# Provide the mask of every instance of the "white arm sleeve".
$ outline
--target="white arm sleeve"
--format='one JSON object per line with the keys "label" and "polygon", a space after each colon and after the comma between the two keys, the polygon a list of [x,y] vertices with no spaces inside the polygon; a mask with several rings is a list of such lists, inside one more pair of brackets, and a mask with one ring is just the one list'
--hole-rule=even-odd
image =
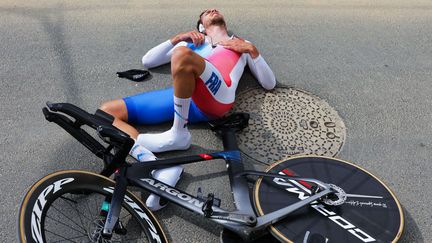
{"label": "white arm sleeve", "polygon": [[268,65],[264,59],[261,55],[254,59],[248,54],[246,54],[247,56],[247,62],[250,69],[252,73],[264,89],[270,90],[274,88],[276,84],[276,80],[273,72]]}
{"label": "white arm sleeve", "polygon": [[165,64],[169,63],[171,59],[172,52],[176,47],[181,46],[185,46],[188,44],[187,43],[183,41],[174,46],[171,42],[172,41],[168,40],[151,49],[144,55],[142,59],[142,63],[145,68],[151,68],[159,66]]}

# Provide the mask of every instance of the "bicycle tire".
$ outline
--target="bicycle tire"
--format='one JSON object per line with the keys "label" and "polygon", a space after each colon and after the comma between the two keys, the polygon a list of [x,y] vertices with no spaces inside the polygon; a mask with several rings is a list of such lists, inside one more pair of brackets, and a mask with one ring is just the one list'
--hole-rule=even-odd
{"label": "bicycle tire", "polygon": [[[65,240],[69,242],[111,242],[169,242],[162,228],[157,220],[138,198],[128,191],[123,202],[120,217],[126,231],[122,233],[116,232],[110,240],[102,240],[100,233],[104,218],[100,216],[101,208],[104,199],[112,195],[114,188],[115,182],[110,179],[91,172],[70,170],[66,171],[60,171],[46,176],[34,184],[27,193],[21,205],[18,226],[18,236],[20,242],[57,242]],[[130,237],[137,232],[137,239]]]}
{"label": "bicycle tire", "polygon": [[[323,182],[334,184],[342,188],[349,196],[343,205],[331,206],[319,201],[315,201],[308,206],[298,209],[280,221],[269,226],[270,233],[282,242],[308,242],[307,239],[314,238],[320,238],[322,242],[397,242],[403,233],[404,223],[403,212],[400,203],[391,190],[378,178],[364,169],[349,162],[334,158],[318,156],[298,156],[274,163],[267,168],[266,172],[285,174],[317,179]],[[280,178],[261,177],[255,182],[253,199],[255,208],[259,216],[263,215],[297,202],[300,198],[309,197],[304,192],[310,189],[311,184],[303,181],[296,183],[290,180],[284,180]]]}

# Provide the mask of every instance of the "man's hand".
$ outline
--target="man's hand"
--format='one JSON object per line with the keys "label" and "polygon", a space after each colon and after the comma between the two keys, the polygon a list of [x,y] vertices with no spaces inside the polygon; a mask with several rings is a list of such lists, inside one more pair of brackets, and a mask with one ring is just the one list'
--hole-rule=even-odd
{"label": "man's hand", "polygon": [[185,32],[178,34],[172,38],[170,39],[172,44],[175,45],[182,41],[192,42],[196,47],[199,46],[205,42],[205,35],[197,31],[188,31],[190,32]]}
{"label": "man's hand", "polygon": [[230,40],[222,41],[219,44],[223,46],[225,48],[241,53],[249,53],[253,59],[259,56],[259,53],[256,47],[252,44],[240,38],[236,37],[236,38]]}

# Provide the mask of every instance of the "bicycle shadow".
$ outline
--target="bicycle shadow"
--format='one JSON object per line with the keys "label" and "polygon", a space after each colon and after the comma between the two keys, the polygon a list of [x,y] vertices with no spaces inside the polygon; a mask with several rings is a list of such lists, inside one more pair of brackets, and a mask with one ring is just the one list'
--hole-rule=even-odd
{"label": "bicycle shadow", "polygon": [[98,173],[103,169],[104,165],[103,161],[70,136],[64,136],[67,138],[65,140],[61,141],[58,147],[50,150],[54,152],[49,156],[52,163],[47,162],[42,170],[44,170],[50,173],[55,171],[64,170],[68,170],[72,169],[77,170],[83,170],[90,171]]}
{"label": "bicycle shadow", "polygon": [[406,209],[402,204],[402,207],[404,214],[405,225],[403,234],[402,236],[398,242],[404,243],[417,242],[424,242],[424,239],[420,229],[417,224],[415,220],[412,216]]}

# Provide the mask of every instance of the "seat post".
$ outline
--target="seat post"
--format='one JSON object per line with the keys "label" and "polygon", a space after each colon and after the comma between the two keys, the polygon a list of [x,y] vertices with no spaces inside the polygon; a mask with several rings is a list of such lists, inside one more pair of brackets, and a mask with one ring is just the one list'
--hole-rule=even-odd
{"label": "seat post", "polygon": [[224,150],[239,150],[234,129],[230,128],[223,128],[225,129],[221,129],[222,140],[223,142]]}
{"label": "seat post", "polygon": [[241,174],[244,170],[244,168],[240,154],[237,142],[236,135],[236,128],[222,128],[220,131],[222,138],[224,149],[226,151],[231,151],[238,154],[238,158],[226,158],[225,160],[228,166],[227,167],[231,188],[233,195],[235,204],[237,209],[240,213],[244,213],[250,215],[254,215],[254,211],[252,207],[251,203],[249,199],[249,189],[247,180],[243,177],[235,177],[235,175]]}
{"label": "seat post", "polygon": [[213,120],[209,122],[211,128],[217,134],[222,137],[223,144],[224,146],[224,150],[237,150],[239,149],[237,144],[236,137],[235,133],[242,130],[248,126],[249,114],[245,113],[234,113],[226,117],[217,120]]}

